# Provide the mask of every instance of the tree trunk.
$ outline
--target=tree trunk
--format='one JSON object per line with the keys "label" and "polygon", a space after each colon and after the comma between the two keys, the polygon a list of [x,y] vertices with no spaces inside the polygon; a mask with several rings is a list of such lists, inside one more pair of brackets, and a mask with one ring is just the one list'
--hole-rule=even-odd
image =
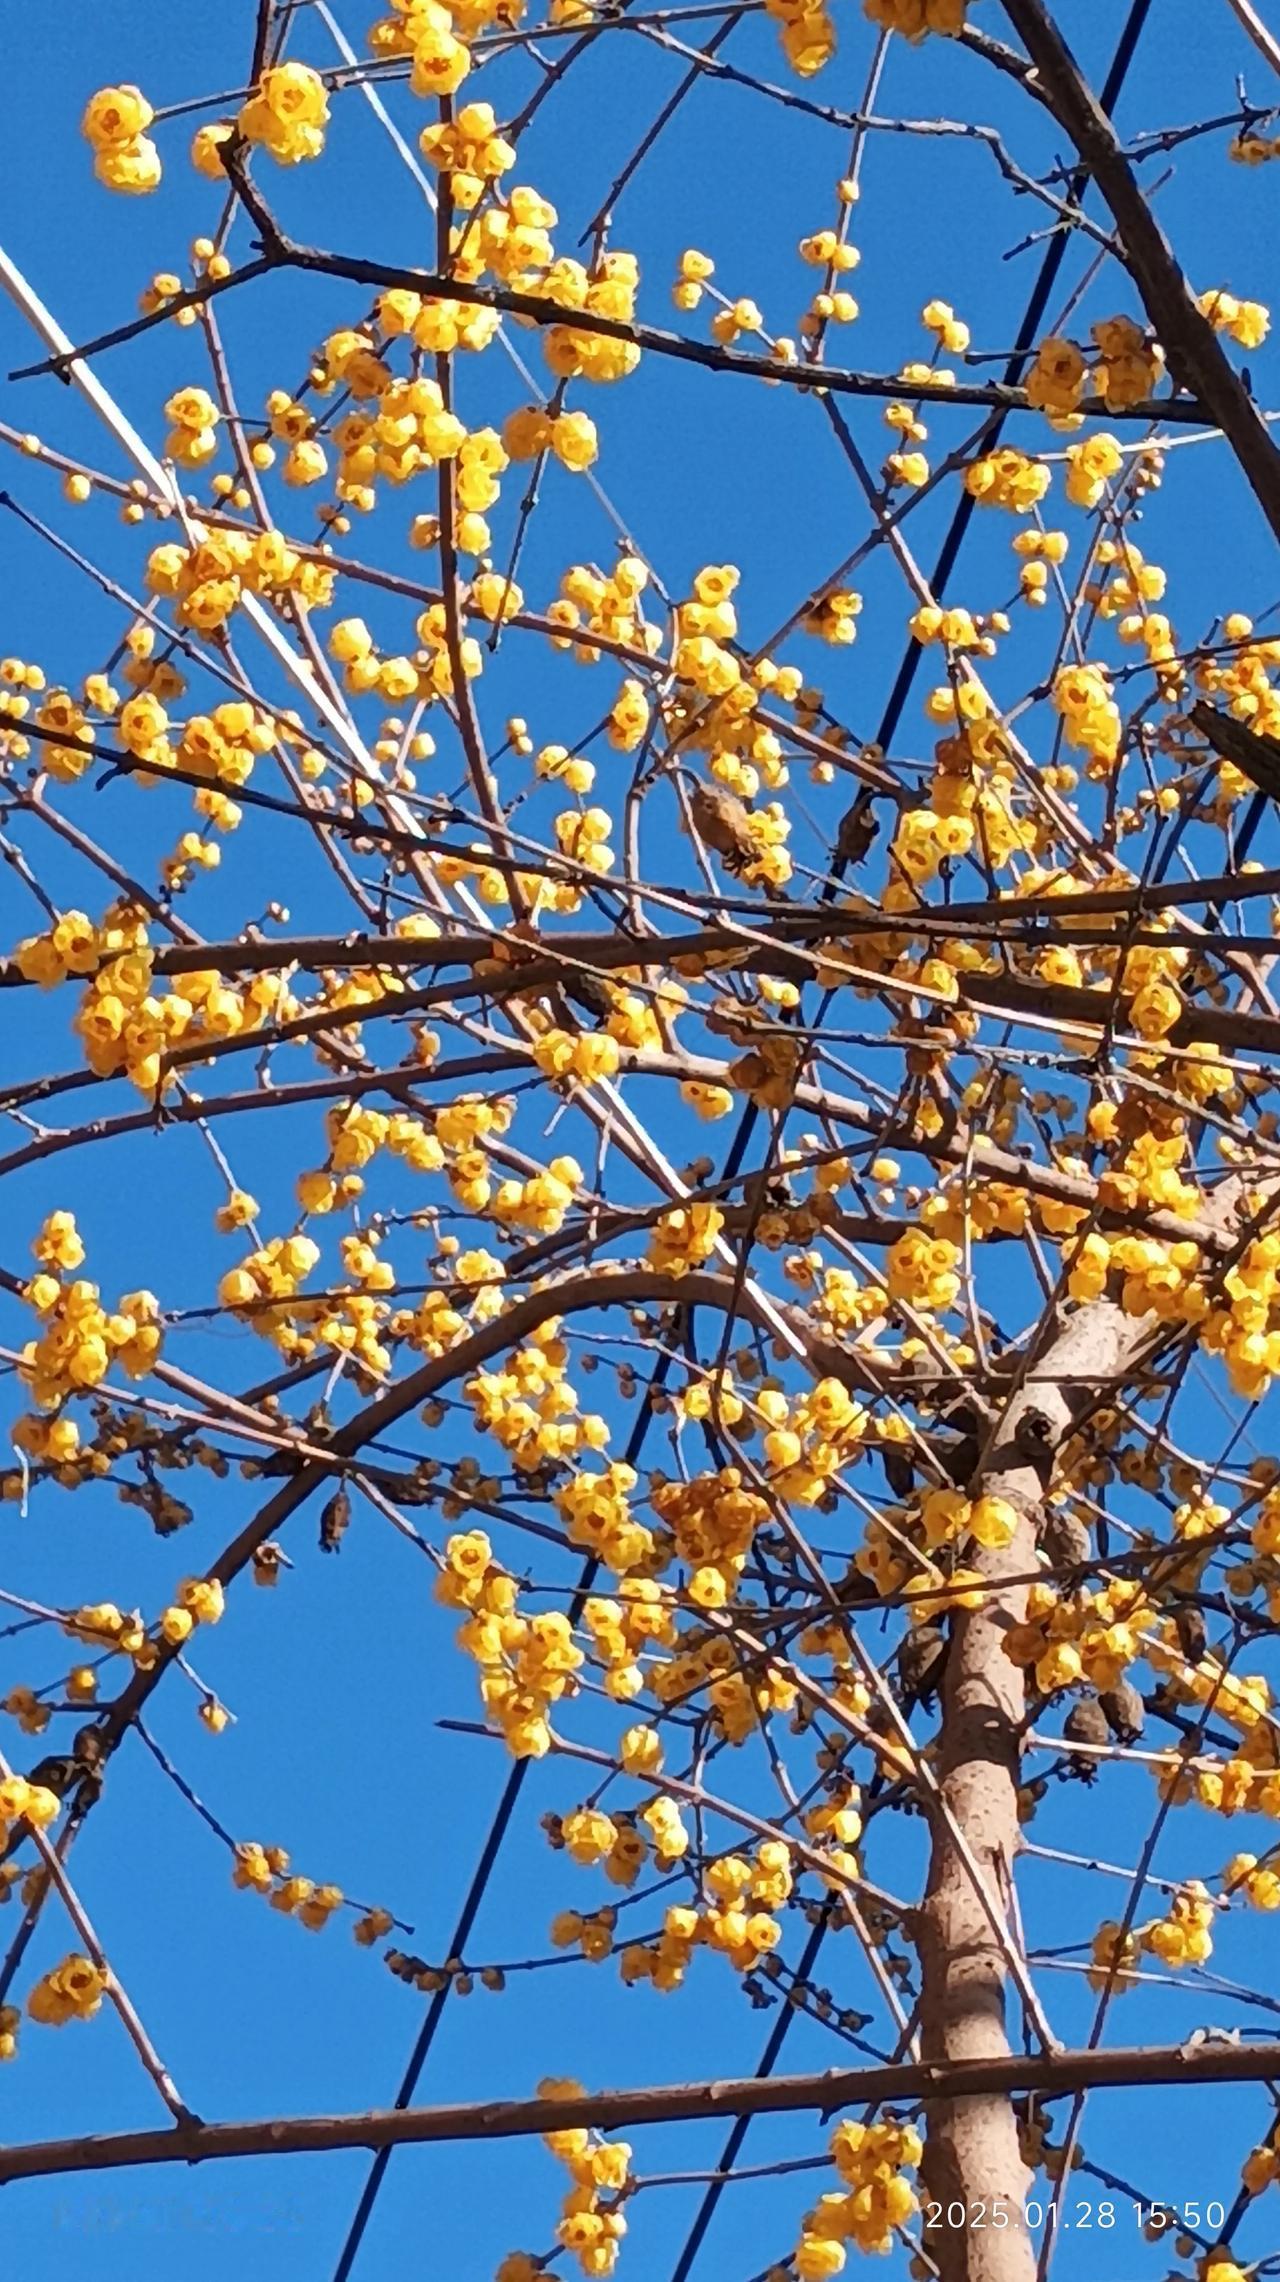
{"label": "tree trunk", "polygon": [[[943,1686],[938,1772],[942,1810],[934,1808],[929,1873],[916,1937],[921,1966],[923,2056],[941,2063],[1003,2055],[1010,2051],[1005,2016],[1007,1957],[975,1885],[971,1862],[982,1876],[996,1921],[1012,1927],[1013,1868],[1019,1843],[1017,1792],[1026,1692],[1023,1672],[1003,1654],[1003,1636],[1025,1613],[1027,1586],[1000,1582],[1033,1571],[1047,1458],[1068,1434],[1090,1386],[1110,1384],[1151,1328],[1099,1300],[1069,1317],[1036,1365],[1034,1384],[1011,1399],[986,1465],[970,1493],[1004,1496],[1021,1516],[1011,1544],[998,1550],[980,1549],[973,1565],[997,1588],[979,1611],[957,1613]],[[927,2203],[942,2206],[923,2241],[944,2282],[1032,2282],[1036,2257],[1022,2217],[1031,2179],[1019,2151],[1016,2118],[1007,2095],[974,2095],[929,2102],[922,2179]],[[1045,1452],[1039,1467],[1024,1451],[1032,1447]]]}

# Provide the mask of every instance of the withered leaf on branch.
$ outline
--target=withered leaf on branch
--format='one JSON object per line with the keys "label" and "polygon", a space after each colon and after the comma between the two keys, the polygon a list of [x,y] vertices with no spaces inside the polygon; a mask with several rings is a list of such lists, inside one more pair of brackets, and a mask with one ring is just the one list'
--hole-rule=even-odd
{"label": "withered leaf on branch", "polygon": [[908,1448],[899,1442],[885,1441],[878,1446],[887,1485],[895,1498],[905,1500],[911,1496],[915,1488],[916,1470]]}
{"label": "withered leaf on branch", "polygon": [[1112,1689],[1101,1692],[1099,1700],[1107,1722],[1117,1741],[1126,1744],[1136,1741],[1144,1731],[1146,1714],[1143,1699],[1132,1683],[1122,1677]]}
{"label": "withered leaf on branch", "polygon": [[[1064,1733],[1071,1742],[1101,1746],[1107,1745],[1111,1739],[1107,1718],[1099,1698],[1091,1693],[1072,1705],[1064,1722]],[[1096,1762],[1090,1754],[1072,1754],[1072,1770],[1078,1779],[1091,1784],[1096,1778],[1098,1770]]]}
{"label": "withered leaf on branch", "polygon": [[83,1764],[70,1756],[54,1754],[43,1757],[28,1773],[25,1779],[31,1786],[47,1789],[61,1799],[70,1786],[84,1771]]}
{"label": "withered leaf on branch", "polygon": [[601,979],[581,968],[566,972],[562,986],[565,992],[573,1002],[600,1022],[604,1022],[613,1011],[613,1000],[606,985]]}
{"label": "withered leaf on branch", "polygon": [[351,1516],[351,1500],[345,1487],[339,1487],[327,1502],[321,1513],[319,1539],[320,1549],[327,1553],[339,1552],[341,1539],[348,1527]]}
{"label": "withered leaf on branch", "polygon": [[875,795],[872,787],[863,785],[839,823],[834,849],[834,856],[837,868],[853,867],[860,863],[870,850],[879,833],[879,824],[873,809]]}
{"label": "withered leaf on branch", "polygon": [[739,798],[724,788],[697,781],[690,794],[690,810],[693,826],[705,845],[719,855],[729,873],[738,874],[760,853],[751,826],[750,812]]}
{"label": "withered leaf on branch", "polygon": [[897,1662],[899,1682],[903,1698],[919,1702],[927,1707],[936,1695],[948,1643],[941,1629],[926,1624],[908,1633],[900,1645]]}
{"label": "withered leaf on branch", "polygon": [[1188,1662],[1195,1664],[1201,1661],[1206,1651],[1207,1643],[1207,1630],[1205,1618],[1199,1609],[1193,1604],[1181,1604],[1174,1612],[1174,1620],[1180,1647]]}

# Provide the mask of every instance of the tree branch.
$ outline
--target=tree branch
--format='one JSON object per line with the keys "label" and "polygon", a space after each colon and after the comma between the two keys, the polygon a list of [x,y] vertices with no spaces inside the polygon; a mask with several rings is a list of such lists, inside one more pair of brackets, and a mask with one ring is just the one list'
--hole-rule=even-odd
{"label": "tree branch", "polygon": [[[202,281],[159,309],[9,375],[14,380],[65,373],[69,366],[136,337],[167,321],[179,307],[196,307],[230,286],[288,267],[384,289],[405,288],[430,298],[451,300],[525,318],[537,327],[566,327],[632,343],[643,351],[724,372],[815,392],[894,401],[902,399],[905,385],[899,375],[867,373],[825,364],[791,364],[775,357],[746,354],[713,341],[702,342],[634,320],[619,319],[499,285],[484,285],[406,264],[392,264],[303,245],[286,236],[241,169],[228,166],[262,238],[263,255],[224,280]],[[915,379],[908,390],[913,402],[975,406],[1007,413],[1031,410],[1025,390],[999,382],[946,384]],[[1145,401],[1114,411],[1099,399],[1086,399],[1076,408],[1088,418],[1200,426],[1216,417],[1208,402],[1182,397]]]}
{"label": "tree branch", "polygon": [[1031,57],[1045,103],[1072,142],[1112,213],[1128,266],[1175,382],[1206,408],[1207,416],[1221,428],[1274,534],[1280,538],[1280,454],[1241,377],[1233,369],[1209,321],[1200,312],[1185,275],[1125,157],[1112,123],[1095,97],[1043,0],[1003,0],[1005,12]]}
{"label": "tree branch", "polygon": [[180,2162],[191,2164],[224,2159],[525,2137],[583,2127],[605,2132],[624,2127],[811,2110],[829,2117],[844,2107],[934,2100],[1035,2091],[1051,2097],[1083,2088],[1266,2082],[1280,2075],[1280,2043],[1237,2044],[1208,2038],[1178,2045],[1009,2055],[944,2065],[930,2061],[774,2078],[716,2079],[554,2099],[499,2100],[334,2115],[213,2124],[45,2141],[0,2149],[0,2184],[27,2178]]}

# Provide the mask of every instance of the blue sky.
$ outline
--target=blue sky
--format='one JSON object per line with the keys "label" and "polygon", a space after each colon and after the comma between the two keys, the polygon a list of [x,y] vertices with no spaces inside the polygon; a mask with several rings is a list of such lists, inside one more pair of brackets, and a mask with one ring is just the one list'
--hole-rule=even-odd
{"label": "blue sky", "polygon": [[[432,1601],[428,1565],[364,1510],[336,1562],[315,1556],[313,1515],[291,1525],[295,1567],[277,1596],[243,1589],[196,1659],[237,1720],[214,1740],[175,1675],[154,1707],[155,1736],[235,1835],[288,1845],[296,1867],[411,1921],[416,1952],[442,1956],[509,1765],[499,1743],[440,1731],[440,1716],[475,1717],[475,1680]],[[314,1937],[231,1887],[224,1851],[136,1744],[121,1754],[74,1858],[75,1876],[109,1952],[191,2106],[211,2118],[387,2104],[416,2035],[422,2003],[335,1924]],[[157,106],[240,85],[253,31],[249,0],[201,12],[118,0],[64,13],[53,58],[47,33],[15,28],[0,202],[5,246],[75,337],[119,323],[156,269],[182,269],[189,238],[213,224],[218,196],[186,167],[189,120],[158,129],[167,178],[156,198],[130,203],[98,189],[76,125],[87,94],[107,81],[137,79]],[[648,359],[634,379],[589,401],[601,433],[600,477],[634,539],[678,596],[702,562],[739,563],[743,637],[756,643],[866,534],[866,509],[814,403]],[[673,323],[666,287],[686,244],[711,252],[726,291],[753,295],[774,331],[792,331],[810,283],[795,241],[829,221],[848,136],[730,84],[702,85],[619,202],[613,242],[640,254],[643,316]],[[116,2282],[151,2244],[201,2282],[240,2257],[248,2275],[309,2282],[330,2270],[367,2166],[360,2154],[14,2186],[3,2203],[11,2256],[28,2272]],[[449,2005],[419,2095],[426,2100],[527,2092],[544,2069],[615,2084],[751,2071],[773,2016],[751,2014],[722,1960],[703,1956],[681,1997],[620,1992],[612,1967],[559,1966]],[[861,319],[831,350],[875,371],[927,353],[918,310],[935,293],[953,301],[983,351],[1010,346],[1038,256],[998,257],[1041,220],[973,141],[874,136],[855,222]],[[234,1249],[211,1228],[221,1184],[194,1133],[169,1134],[72,1154],[9,1179],[1,1259],[16,1271],[43,1211],[72,1205],[103,1291],[150,1283],[173,1308],[206,1304]],[[549,2246],[562,2173],[536,2145],[397,2154],[356,2270],[361,2282],[419,2273],[483,2282],[507,2248]],[[39,1496],[25,1521],[5,1507],[4,1587],[35,1598],[156,1607],[236,1531],[254,1492],[200,1477],[196,1524],[167,1545],[107,1493]],[[647,42],[607,37],[540,112],[516,169],[558,205],[567,249],[684,68]],[[1220,447],[1179,453],[1140,540],[1170,571],[1170,611],[1188,639],[1229,607],[1260,615],[1277,599],[1273,555],[1257,514],[1230,484]],[[360,95],[345,94],[318,166],[258,176],[298,236],[391,260],[429,257],[429,218]],[[114,2020],[25,2034],[19,2065],[0,2074],[0,2138],[18,2139],[159,2122],[156,2100]],[[1090,2102],[1086,2150],[1156,2194],[1230,2200],[1262,2097],[1222,2093],[1189,2112],[1166,2093]],[[1159,213],[1195,281],[1270,300],[1274,285],[1274,179],[1228,166],[1219,136],[1174,159]],[[123,625],[117,604],[5,515],[0,643],[70,683],[102,662]],[[574,1768],[533,1769],[467,1956],[482,1964],[544,1953],[551,1914],[604,1899],[596,1880],[547,1850],[537,1820],[577,1801]],[[1119,112],[1126,133],[1229,109],[1238,70],[1261,95],[1263,65],[1210,0],[1161,0]],[[222,304],[242,404],[300,376],[323,331],[362,313],[360,289],[284,277]],[[1001,78],[950,47],[893,45],[877,105],[882,113],[990,121],[1031,168],[1065,154]],[[298,927],[339,925],[327,873],[284,827],[243,831],[185,913],[213,936],[282,897]],[[903,592],[883,555],[859,579],[867,600],[855,650],[793,649],[858,735],[872,736],[902,650]],[[572,741],[610,701],[613,682],[511,639],[481,685],[487,722],[523,712],[537,740]],[[722,2202],[699,2282],[739,2282],[789,2246],[813,2181],[740,2186]],[[545,604],[568,561],[610,558],[614,533],[583,481],[552,470],[519,574],[529,598]],[[242,1122],[227,1147],[272,1230],[288,1225],[293,1172],[319,1157],[319,1119],[311,1111]],[[188,820],[183,795],[82,785],[58,804],[145,870]],[[0,481],[136,593],[148,540],[123,531],[106,502],[71,516],[47,472],[8,454]],[[169,328],[106,359],[102,372],[141,432],[158,443],[169,390],[203,375],[194,335]],[[1055,1799],[1051,1843],[1131,1859],[1151,1798],[1142,1775]],[[47,378],[6,387],[0,418],[114,470],[113,449],[72,394]],[[1080,1942],[1104,1913],[1097,1881],[1028,1863],[1023,1902],[1037,1944]],[[698,2196],[682,2189],[638,2198],[621,2271],[632,2282],[664,2282]],[[1147,1989],[1126,1997],[1109,2024],[1114,2038],[1174,2037],[1220,2015],[1213,1994]],[[65,997],[5,1013],[6,1065],[16,1072],[74,1064]],[[977,518],[952,594],[976,608],[1004,603],[1015,585],[1005,518]],[[239,1328],[176,1334],[171,1358],[234,1387],[267,1370],[267,1351]],[[1060,2273],[1126,2282],[1164,2271],[1122,2204],[1103,2270],[1083,2232],[1061,2246]],[[856,5],[839,7],[840,55],[810,93],[843,109],[859,104],[873,41]],[[1165,1876],[1213,1868],[1249,1839],[1198,1816],[1177,1819],[1159,1860]],[[459,373],[465,418],[500,421],[524,392],[496,351]],[[1228,1926],[1218,1953],[1225,1973],[1267,1983],[1271,1929],[1257,1917]],[[711,2164],[722,2133],[681,2128],[645,2140],[645,2171]],[[24,1635],[0,1643],[0,1684],[56,1678],[62,1650]],[[1062,12],[1085,61],[1101,74],[1119,12],[1078,1]],[[351,540],[364,557],[404,567],[403,504],[393,498]],[[785,77],[773,27],[747,18],[725,52],[768,81]],[[808,2122],[754,2125],[744,2160],[760,2163],[816,2145]],[[1057,2032],[1074,2041],[1091,2018],[1077,1975],[1045,1975]],[[22,834],[51,889],[67,903],[96,892],[84,869]],[[506,116],[532,84],[523,60],[486,72],[478,89]],[[950,488],[910,519],[911,546],[930,563],[955,498]],[[1036,677],[1045,644],[1034,628],[1002,664],[1004,701]],[[831,2065],[839,2050],[801,2019],[785,2048],[788,2069]],[[870,2008],[861,1962],[833,1951],[821,1970],[846,2004]],[[885,1881],[910,1892],[920,1845],[910,1826],[876,1864]],[[5,945],[39,923],[11,872],[0,871]],[[1188,1405],[1194,1447],[1211,1453],[1228,1432],[1207,1390]],[[31,360],[32,336],[0,307],[0,372]],[[847,414],[873,466],[891,441],[874,404]],[[906,759],[929,753],[920,684],[894,748]],[[670,808],[653,854],[664,878],[689,876]],[[302,12],[295,52],[331,61],[323,24]],[[69,1946],[52,1911],[30,1958],[41,1969]],[[411,636],[409,605],[378,617],[387,648]],[[498,518],[500,562],[522,486],[511,477]],[[408,134],[425,116],[400,87],[387,100]],[[362,46],[366,10],[336,0],[348,37]],[[1259,398],[1274,396],[1272,354],[1251,359]],[[933,427],[940,450],[969,431],[967,415]],[[760,1770],[733,1771],[738,1796],[762,1796]],[[571,1570],[538,1555],[536,1577],[563,1585]],[[680,1130],[666,1145],[692,1156],[705,1136]],[[456,782],[455,756],[443,750],[432,785]],[[1122,304],[1116,285],[1087,305],[1090,317]],[[835,812],[796,777],[819,822]]]}

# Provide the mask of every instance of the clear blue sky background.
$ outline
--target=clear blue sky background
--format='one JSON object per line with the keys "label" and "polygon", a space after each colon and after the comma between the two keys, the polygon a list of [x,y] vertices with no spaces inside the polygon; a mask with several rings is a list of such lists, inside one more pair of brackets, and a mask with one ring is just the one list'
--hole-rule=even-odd
{"label": "clear blue sky background", "polygon": [[[427,1565],[364,1512],[337,1563],[317,1558],[310,1516],[290,1530],[297,1566],[276,1596],[245,1590],[196,1659],[237,1720],[215,1741],[175,1677],[154,1706],[154,1732],[236,1835],[289,1846],[296,1868],[398,1912],[423,1956],[441,1957],[509,1765],[497,1744],[439,1732],[440,1714],[474,1715],[474,1679],[431,1601]],[[345,1919],[314,1937],[231,1887],[225,1853],[136,1744],[121,1754],[73,1865],[109,1951],[192,2107],[210,2117],[358,2108],[390,2101],[418,2027],[422,2001],[352,1943]],[[218,195],[185,165],[190,121],[159,129],[167,180],[156,199],[124,202],[97,188],[76,122],[92,89],[135,78],[158,105],[240,85],[252,39],[249,0],[201,11],[117,0],[9,25],[11,85],[1,159],[5,245],[77,338],[120,321],[156,269],[183,269],[190,236],[213,225]],[[650,360],[625,388],[595,393],[603,484],[674,595],[706,560],[740,563],[743,634],[757,642],[866,531],[865,509],[815,404]],[[13,2186],[0,2204],[10,2260],[26,2274],[116,2282],[152,2253],[200,2282],[229,2272],[309,2282],[329,2272],[367,2165],[358,2155]],[[729,85],[702,85],[619,202],[614,242],[641,255],[644,316],[668,323],[667,285],[685,244],[711,252],[726,290],[754,294],[774,331],[792,331],[810,283],[795,241],[829,221],[847,136]],[[771,2018],[750,2013],[722,1961],[704,1956],[680,1998],[621,1994],[612,1967],[559,1966],[448,2007],[420,2098],[527,2092],[547,2067],[600,2085],[751,2071]],[[832,336],[833,353],[883,371],[927,350],[917,312],[933,293],[951,298],[983,350],[1012,342],[1038,256],[998,257],[1041,220],[974,143],[875,137],[858,216],[860,325]],[[17,1270],[43,1211],[73,1205],[104,1291],[147,1282],[174,1308],[206,1302],[233,1249],[211,1231],[221,1185],[195,1133],[69,1156],[7,1184],[3,1264]],[[536,2145],[398,2153],[357,2269],[361,2282],[416,2275],[484,2282],[506,2248],[548,2246],[563,2174]],[[2,1508],[4,1586],[40,1598],[160,1606],[181,1573],[202,1568],[245,1518],[253,1488],[198,1477],[196,1526],[167,1545],[110,1495],[43,1493],[26,1520]],[[605,39],[540,113],[515,170],[557,202],[567,249],[684,67],[636,39]],[[1261,614],[1276,598],[1273,549],[1213,446],[1184,455],[1141,540],[1171,571],[1171,613],[1190,639],[1226,607]],[[425,260],[432,242],[423,206],[360,96],[344,95],[320,166],[261,179],[297,233],[349,250]],[[1085,2146],[1153,2194],[1230,2199],[1262,2096],[1222,2094],[1188,2105],[1161,2094],[1090,2103]],[[0,2074],[0,2139],[158,2122],[156,2097],[111,2017],[88,2028],[25,2031],[20,2065]],[[1174,159],[1159,211],[1195,280],[1270,300],[1275,288],[1275,179],[1228,166],[1222,136]],[[0,517],[1,643],[72,684],[103,660],[123,626],[118,607],[10,517]],[[1238,70],[1261,97],[1264,69],[1213,0],[1157,0],[1119,114],[1126,133],[1229,109]],[[542,1952],[552,1912],[606,1896],[542,1843],[537,1817],[577,1798],[571,1766],[535,1769],[467,1955],[482,1964]],[[289,278],[222,307],[244,405],[301,376],[313,342],[362,311],[360,291]],[[1033,167],[1058,154],[1037,117],[977,61],[934,43],[892,50],[880,112],[987,119]],[[186,906],[211,935],[283,896],[298,925],[335,923],[328,876],[290,834],[248,829]],[[571,741],[608,702],[614,683],[511,641],[482,685],[487,721],[524,712],[537,739]],[[872,736],[901,652],[903,596],[878,560],[854,653],[795,650],[860,736]],[[698,2273],[707,2282],[737,2282],[789,2247],[812,2180],[741,2187],[725,2200]],[[584,483],[552,470],[520,578],[544,605],[567,561],[610,558],[614,535]],[[233,1162],[273,1229],[288,1226],[293,1171],[319,1157],[319,1117],[308,1113],[228,1135]],[[148,536],[123,533],[107,504],[71,517],[48,474],[9,456],[0,481],[138,592]],[[169,328],[109,359],[103,373],[153,445],[170,388],[204,376],[193,335]],[[61,802],[145,869],[187,819],[183,797],[85,786]],[[1063,1798],[1052,1829],[1063,1846],[1132,1860],[1151,1794],[1141,1779]],[[48,379],[6,387],[0,416],[115,470],[114,448],[71,394]],[[1081,1942],[1105,1911],[1097,1884],[1029,1864],[1022,1889],[1035,1944]],[[621,2272],[632,2282],[665,2282],[697,2191],[639,2198]],[[1151,1989],[1123,1999],[1109,2034],[1132,2042],[1238,2017],[1220,1996]],[[1082,2233],[1063,2243],[1061,2274],[1126,2282],[1165,2271],[1124,2202],[1103,2253]],[[1007,520],[978,518],[952,597],[991,608],[1013,589]],[[5,1019],[8,1069],[72,1066],[66,999]],[[267,1350],[231,1328],[173,1338],[173,1358],[236,1387],[252,1381]],[[1165,1875],[1216,1868],[1245,1838],[1238,1826],[1181,1817],[1159,1857]],[[846,109],[858,105],[873,41],[857,6],[841,5],[841,55],[808,93]],[[523,393],[496,351],[459,377],[464,417],[500,420]],[[1273,1928],[1256,1916],[1223,1934],[1222,1970],[1267,1983]],[[645,2171],[710,2164],[722,2134],[681,2128],[645,2140]],[[56,1677],[60,1647],[25,1636],[0,1642],[0,1687]],[[1062,13],[1099,78],[1122,11],[1079,0]],[[746,19],[725,53],[772,81],[785,77],[772,27]],[[395,497],[351,542],[368,557],[401,563],[405,502]],[[1077,1976],[1046,1977],[1058,2033],[1077,2038],[1090,2016]],[[813,2147],[810,2125],[754,2126],[747,2161]],[[0,933],[7,945],[39,921],[8,870],[0,871]],[[840,2050],[801,2021],[787,2040],[787,2068],[830,2065]],[[531,84],[522,61],[475,84],[507,116]],[[1190,1409],[1195,1446],[1212,1452],[1229,1430],[1208,1391]],[[875,1867],[909,1892],[920,1847],[911,1829]],[[930,562],[954,494],[912,518],[912,546]],[[0,370],[30,360],[32,336],[1,307]],[[97,894],[90,877],[37,847],[65,902]],[[20,1986],[69,1946],[52,1907]],[[847,413],[873,464],[889,443],[874,404]],[[858,1957],[830,1955],[841,2002],[868,2003]],[[920,684],[897,742],[904,757],[928,753]],[[1043,651],[1012,646],[1002,696],[1026,686]],[[331,62],[324,26],[302,14],[295,52]],[[409,607],[376,621],[387,648],[410,637]],[[387,97],[407,133],[425,117],[401,87]],[[1258,395],[1274,399],[1273,356],[1252,359]],[[523,487],[510,479],[497,527],[505,540]],[[355,45],[373,9],[338,3]]]}

